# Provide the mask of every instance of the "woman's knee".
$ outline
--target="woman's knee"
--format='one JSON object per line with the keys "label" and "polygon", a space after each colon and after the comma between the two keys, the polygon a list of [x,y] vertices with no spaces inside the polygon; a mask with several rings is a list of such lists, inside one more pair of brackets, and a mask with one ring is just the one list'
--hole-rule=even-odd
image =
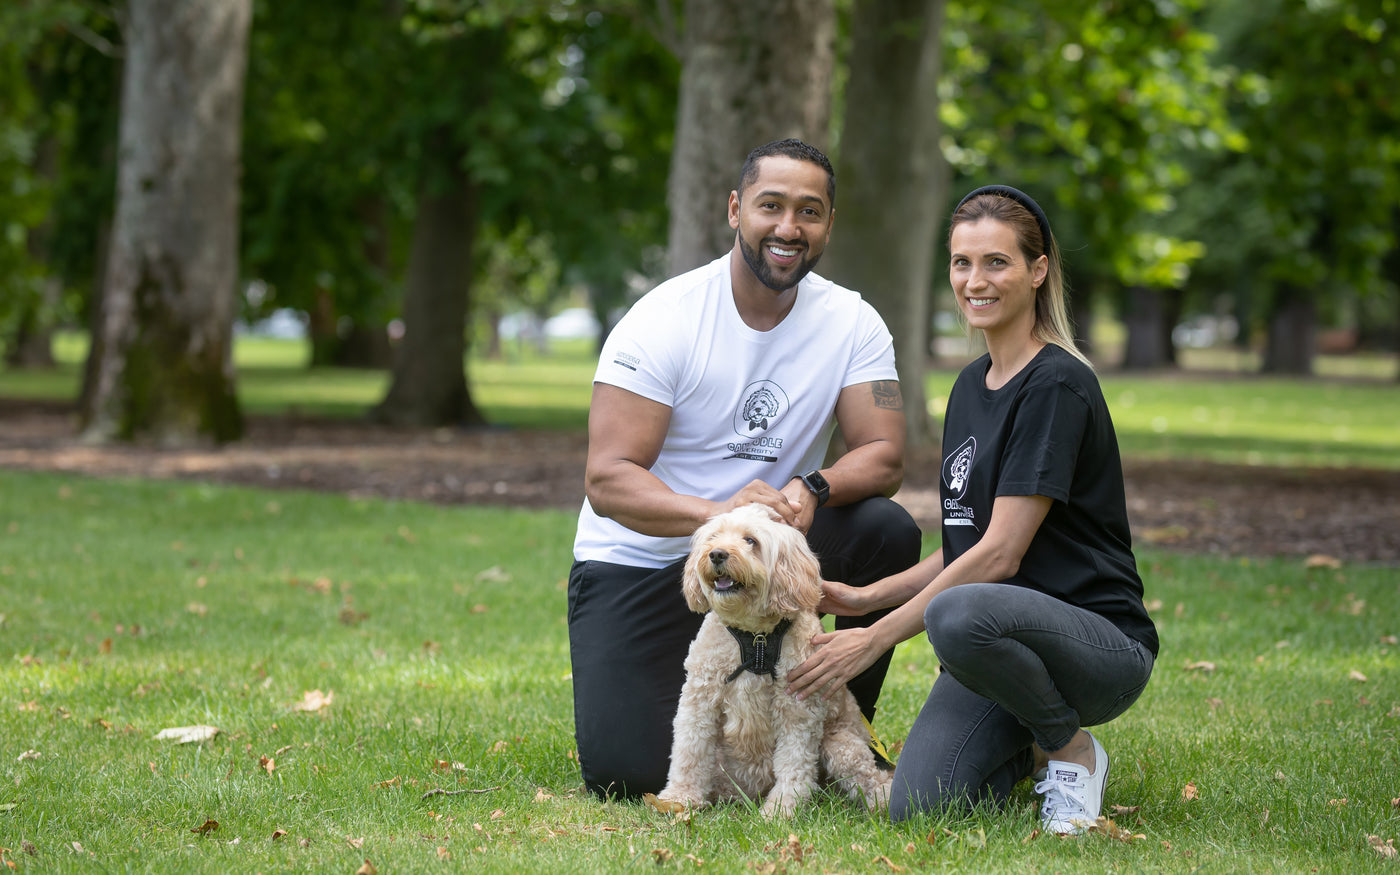
{"label": "woman's knee", "polygon": [[966,659],[977,659],[984,648],[995,642],[999,635],[994,617],[996,596],[1004,585],[971,583],[953,587],[940,593],[931,600],[924,613],[924,622],[927,635],[941,663],[945,665],[954,665]]}

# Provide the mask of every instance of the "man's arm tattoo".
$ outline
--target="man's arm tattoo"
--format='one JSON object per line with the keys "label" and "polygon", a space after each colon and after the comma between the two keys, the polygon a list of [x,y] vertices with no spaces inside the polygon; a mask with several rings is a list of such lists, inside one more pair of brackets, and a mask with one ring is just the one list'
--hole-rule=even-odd
{"label": "man's arm tattoo", "polygon": [[903,410],[903,402],[898,381],[892,380],[872,381],[873,398],[877,408]]}

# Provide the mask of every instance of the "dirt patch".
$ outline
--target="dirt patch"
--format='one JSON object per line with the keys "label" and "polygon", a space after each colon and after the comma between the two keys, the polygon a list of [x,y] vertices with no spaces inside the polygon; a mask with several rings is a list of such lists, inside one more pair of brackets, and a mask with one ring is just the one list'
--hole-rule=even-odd
{"label": "dirt patch", "polygon": [[[330,491],[352,495],[451,504],[472,504],[577,510],[581,502],[586,439],[582,433],[500,430],[406,432],[361,422],[276,418],[251,418],[246,439],[221,449],[163,449],[135,446],[90,446],[76,440],[71,406],[0,399],[0,468],[75,472],[90,476],[186,479],[267,487]],[[1288,469],[1126,459],[1127,498],[1135,540],[1177,550],[1237,556],[1330,556],[1347,562],[1400,563],[1400,472],[1347,469]],[[899,499],[927,532],[938,528],[937,452],[930,450],[913,453]]]}

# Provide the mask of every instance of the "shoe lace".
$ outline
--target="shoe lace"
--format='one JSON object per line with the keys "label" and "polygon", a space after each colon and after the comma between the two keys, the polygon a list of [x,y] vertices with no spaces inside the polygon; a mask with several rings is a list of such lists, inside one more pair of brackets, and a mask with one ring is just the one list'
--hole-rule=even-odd
{"label": "shoe lace", "polygon": [[1071,820],[1077,817],[1082,819],[1087,817],[1087,806],[1084,791],[1086,785],[1084,781],[1069,781],[1051,777],[1036,784],[1034,788],[1035,792],[1044,796],[1042,811],[1042,821],[1046,823]]}

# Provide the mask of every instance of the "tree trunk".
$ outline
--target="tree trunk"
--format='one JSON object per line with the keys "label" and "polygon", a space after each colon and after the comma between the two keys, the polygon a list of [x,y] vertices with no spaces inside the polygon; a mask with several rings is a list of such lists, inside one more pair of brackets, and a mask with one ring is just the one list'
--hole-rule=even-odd
{"label": "tree trunk", "polygon": [[1165,300],[1158,290],[1141,286],[1133,286],[1127,290],[1127,303],[1124,319],[1127,334],[1121,366],[1124,370],[1151,370],[1163,368],[1170,364],[1171,330],[1167,320]]}
{"label": "tree trunk", "polygon": [[1266,345],[1261,372],[1275,374],[1312,375],[1316,344],[1316,306],[1313,298],[1306,290],[1284,283],[1277,290],[1269,321]]}
{"label": "tree trunk", "polygon": [[92,382],[82,414],[84,436],[91,440],[150,438],[166,444],[233,440],[243,432],[232,363],[232,327],[238,275],[238,214],[241,125],[251,0],[132,0],[128,5],[116,205],[103,286],[101,320],[93,348]]}
{"label": "tree trunk", "polygon": [[[353,368],[388,369],[393,365],[393,351],[387,323],[378,314],[382,285],[376,282],[374,298],[369,303],[358,299],[343,313],[331,288],[315,289],[313,307],[309,314],[308,332],[311,345],[310,365]],[[361,225],[364,258],[376,278],[388,277],[391,269],[389,246],[388,206],[383,196],[364,198],[357,206],[356,212]]]}
{"label": "tree trunk", "polygon": [[823,274],[862,293],[882,315],[894,338],[910,444],[930,443],[934,433],[927,411],[924,382],[931,330],[932,275],[948,184],[948,169],[939,149],[938,80],[940,72],[944,0],[861,0],[854,8],[849,80],[839,162],[836,220]]}
{"label": "tree trunk", "polygon": [[739,169],[750,149],[776,139],[795,136],[825,150],[830,122],[835,25],[834,0],[773,0],[764,4],[744,0],[687,0],[676,130],[668,188],[669,226],[668,269],[671,276],[706,263],[732,247],[735,233],[727,225],[727,193],[736,188]]}
{"label": "tree trunk", "polygon": [[460,164],[445,135],[429,154],[437,153],[439,173],[429,173],[420,197],[405,285],[403,314],[404,334],[396,348],[392,379],[387,395],[370,414],[376,421],[407,427],[469,426],[486,424],[471,398],[465,374],[466,326],[472,271],[472,249],[478,221],[477,189]]}

